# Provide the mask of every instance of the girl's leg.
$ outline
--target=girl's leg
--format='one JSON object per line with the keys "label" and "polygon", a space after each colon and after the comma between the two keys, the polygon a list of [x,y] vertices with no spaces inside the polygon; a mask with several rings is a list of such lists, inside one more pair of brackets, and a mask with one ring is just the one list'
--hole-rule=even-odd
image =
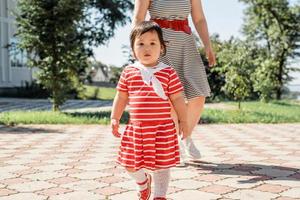
{"label": "girl's leg", "polygon": [[137,184],[139,192],[140,191],[145,190],[147,187],[147,179],[148,179],[146,174],[144,170],[143,169],[137,170],[137,171],[132,168],[126,168],[127,172],[131,178],[133,178]]}
{"label": "girl's leg", "polygon": [[162,170],[158,170],[154,171],[153,175],[154,183],[154,198],[159,197],[166,197],[167,192],[169,184],[170,178],[170,169],[160,169]]}

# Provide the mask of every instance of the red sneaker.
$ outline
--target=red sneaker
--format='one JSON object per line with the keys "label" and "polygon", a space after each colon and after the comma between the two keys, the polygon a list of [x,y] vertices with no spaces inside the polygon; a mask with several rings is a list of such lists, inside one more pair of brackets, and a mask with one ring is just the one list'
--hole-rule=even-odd
{"label": "red sneaker", "polygon": [[156,197],[152,200],[168,200],[164,197]]}
{"label": "red sneaker", "polygon": [[143,185],[147,183],[147,188],[141,191],[140,190],[138,194],[139,200],[149,200],[149,199],[151,195],[151,186],[152,178],[150,174],[146,173],[147,180],[144,182],[139,184],[139,185]]}

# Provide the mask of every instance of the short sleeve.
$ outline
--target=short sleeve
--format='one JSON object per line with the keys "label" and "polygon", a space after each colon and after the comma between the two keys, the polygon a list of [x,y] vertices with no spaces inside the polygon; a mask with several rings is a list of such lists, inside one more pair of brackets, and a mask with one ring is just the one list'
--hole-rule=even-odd
{"label": "short sleeve", "polygon": [[183,91],[183,87],[179,78],[175,70],[172,68],[170,71],[169,81],[168,86],[168,93],[169,95],[174,94],[178,92],[179,92]]}
{"label": "short sleeve", "polygon": [[117,89],[118,91],[127,92],[128,92],[127,79],[127,75],[125,74],[127,74],[125,69],[124,69],[121,74],[120,78],[118,82]]}

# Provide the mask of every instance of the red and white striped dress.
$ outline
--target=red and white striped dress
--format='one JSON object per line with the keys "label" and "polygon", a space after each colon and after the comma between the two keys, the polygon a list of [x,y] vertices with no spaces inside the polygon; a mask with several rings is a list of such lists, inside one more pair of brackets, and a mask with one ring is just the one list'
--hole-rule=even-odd
{"label": "red and white striped dress", "polygon": [[[145,169],[153,170],[173,167],[180,162],[178,141],[174,122],[171,117],[171,106],[169,100],[164,100],[155,93],[153,88],[144,83],[139,69],[138,69],[133,66],[127,66],[122,73],[117,88],[117,90],[124,92],[128,92],[129,98],[129,105],[130,121],[127,125],[125,131],[122,136],[119,154],[118,161],[122,166],[136,169],[147,168]],[[175,70],[171,67],[167,67],[153,74],[161,83],[166,96],[183,91],[183,88]]]}

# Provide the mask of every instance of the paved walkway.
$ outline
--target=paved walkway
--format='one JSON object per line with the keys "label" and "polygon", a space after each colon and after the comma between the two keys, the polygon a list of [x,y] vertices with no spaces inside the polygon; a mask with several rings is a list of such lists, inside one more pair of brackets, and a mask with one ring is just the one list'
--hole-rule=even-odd
{"label": "paved walkway", "polygon": [[[32,99],[10,98],[0,98],[0,112],[13,111],[18,111],[22,110],[22,111],[26,110],[37,111],[51,110],[52,106],[50,100],[46,99]],[[112,101],[104,100],[67,100],[61,108],[62,111],[73,112],[73,111],[80,112],[88,112],[92,111],[92,112],[104,110],[110,110],[112,105]]]}
{"label": "paved walkway", "polygon": [[[118,140],[113,137],[108,126],[93,125],[89,126],[65,125],[32,125],[28,126],[7,127],[0,126],[0,200],[132,200],[136,200],[134,183],[128,176],[121,167],[117,166],[114,161],[117,153]],[[169,190],[168,199],[173,200],[248,199],[262,200],[267,199],[287,200],[300,198],[300,124],[263,125],[251,124],[242,125],[201,125],[196,128],[195,141],[202,151],[203,157],[200,161],[189,163],[186,167],[172,168],[172,178]]]}
{"label": "paved walkway", "polygon": [[[13,111],[25,111],[23,110],[32,111],[38,111],[51,110],[52,106],[50,100],[44,99],[32,99],[12,98],[0,98],[0,112]],[[67,100],[61,108],[62,111],[67,112],[88,112],[107,111],[111,111],[112,101],[108,100]],[[223,109],[237,109],[237,107],[225,104],[219,103],[208,103],[210,104],[205,104],[205,108]]]}

